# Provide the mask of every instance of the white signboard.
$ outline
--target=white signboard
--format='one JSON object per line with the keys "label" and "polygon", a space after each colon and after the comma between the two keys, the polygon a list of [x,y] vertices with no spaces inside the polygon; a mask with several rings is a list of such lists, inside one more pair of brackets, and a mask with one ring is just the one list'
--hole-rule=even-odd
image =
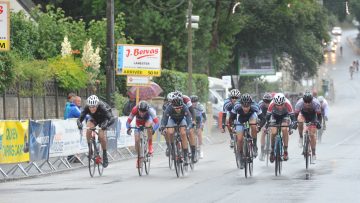
{"label": "white signboard", "polygon": [[269,51],[264,51],[260,53],[259,53],[255,56],[250,56],[246,53],[241,53],[239,57],[240,65],[239,63],[240,68],[239,73],[240,76],[247,76],[268,75],[274,75],[275,71],[273,59],[273,54]]}
{"label": "white signboard", "polygon": [[222,76],[222,79],[224,83],[227,88],[231,88],[232,86],[231,80],[231,76]]}
{"label": "white signboard", "polygon": [[134,76],[127,76],[127,86],[145,86],[149,84],[150,84],[150,77]]}
{"label": "white signboard", "polygon": [[147,76],[160,76],[161,72],[162,48],[162,46],[150,45],[123,45],[119,44],[121,45],[117,45],[117,75],[126,75]]}
{"label": "white signboard", "polygon": [[0,51],[6,51],[10,50],[10,14],[9,10],[10,6],[9,2],[0,1]]}

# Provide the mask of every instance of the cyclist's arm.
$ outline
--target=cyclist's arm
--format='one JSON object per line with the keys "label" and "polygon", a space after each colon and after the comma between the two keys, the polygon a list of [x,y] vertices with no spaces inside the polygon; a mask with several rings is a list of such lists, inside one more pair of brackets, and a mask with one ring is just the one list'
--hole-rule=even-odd
{"label": "cyclist's arm", "polygon": [[192,122],[191,118],[191,114],[189,110],[185,105],[184,107],[185,115],[184,115],[186,119],[187,125],[189,128],[191,126]]}
{"label": "cyclist's arm", "polygon": [[130,125],[135,116],[138,114],[138,110],[136,105],[135,108],[134,106],[130,113],[127,120],[126,125],[127,128],[130,128]]}
{"label": "cyclist's arm", "polygon": [[165,111],[164,110],[163,116],[161,122],[161,127],[165,127],[167,125],[169,117],[170,117],[170,114],[172,107],[170,104],[169,107],[168,105]]}
{"label": "cyclist's arm", "polygon": [[159,127],[159,120],[157,116],[156,117],[156,112],[154,108],[150,108],[149,111],[150,116],[152,117],[154,125],[153,127],[153,131],[156,131]]}
{"label": "cyclist's arm", "polygon": [[195,121],[196,119],[195,111],[193,106],[189,106],[191,107],[188,107],[188,109],[191,115],[192,120]]}
{"label": "cyclist's arm", "polygon": [[82,123],[88,113],[90,113],[88,106],[85,106],[83,110],[80,115],[79,119],[80,123]]}

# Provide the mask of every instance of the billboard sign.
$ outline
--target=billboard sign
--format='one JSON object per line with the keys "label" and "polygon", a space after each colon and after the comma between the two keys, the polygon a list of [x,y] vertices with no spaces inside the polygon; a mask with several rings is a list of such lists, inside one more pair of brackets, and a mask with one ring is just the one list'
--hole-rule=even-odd
{"label": "billboard sign", "polygon": [[0,51],[9,51],[10,49],[10,6],[9,2],[0,1]]}
{"label": "billboard sign", "polygon": [[162,47],[163,46],[149,45],[131,45],[121,44],[117,46],[117,63],[116,68],[117,75],[126,75],[147,76],[160,76],[161,74]]}
{"label": "billboard sign", "polygon": [[263,51],[254,56],[249,56],[249,54],[247,53],[241,53],[239,57],[239,75],[242,76],[248,76],[269,75],[274,75],[275,73],[275,68],[273,56],[271,52],[269,51]]}

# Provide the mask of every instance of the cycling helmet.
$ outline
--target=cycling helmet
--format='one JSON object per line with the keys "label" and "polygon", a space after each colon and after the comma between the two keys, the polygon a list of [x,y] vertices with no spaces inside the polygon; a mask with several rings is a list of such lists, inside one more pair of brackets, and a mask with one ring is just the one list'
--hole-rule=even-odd
{"label": "cycling helmet", "polygon": [[98,106],[99,102],[99,100],[97,96],[96,95],[92,95],[88,97],[87,100],[87,105],[90,106]]}
{"label": "cycling helmet", "polygon": [[269,93],[265,93],[263,97],[263,101],[266,103],[270,103],[272,100],[273,99],[271,94]]}
{"label": "cycling helmet", "polygon": [[172,102],[171,102],[174,107],[179,107],[183,105],[183,99],[178,97],[177,95],[176,97],[172,99]]}
{"label": "cycling helmet", "polygon": [[181,91],[176,90],[176,91],[172,93],[177,96],[182,98],[183,95]]}
{"label": "cycling helmet", "polygon": [[171,102],[173,98],[173,92],[171,92],[167,94],[167,101],[170,101]]}
{"label": "cycling helmet", "polygon": [[251,94],[246,93],[244,94],[242,94],[240,99],[240,103],[243,104],[251,104],[252,100],[251,96],[249,95]]}
{"label": "cycling helmet", "polygon": [[240,91],[237,89],[232,89],[229,94],[230,97],[235,97],[239,98],[240,96]]}
{"label": "cycling helmet", "polygon": [[198,96],[194,95],[192,95],[191,97],[190,95],[191,102],[198,102],[199,100]]}
{"label": "cycling helmet", "polygon": [[303,96],[303,100],[305,103],[309,103],[312,102],[313,96],[310,91],[306,91]]}
{"label": "cycling helmet", "polygon": [[285,97],[283,93],[279,93],[275,94],[275,95],[273,99],[275,104],[277,105],[281,105],[285,103]]}
{"label": "cycling helmet", "polygon": [[322,96],[320,96],[317,98],[319,102],[323,102],[324,101],[324,97]]}
{"label": "cycling helmet", "polygon": [[140,101],[138,105],[138,106],[139,111],[146,112],[144,111],[148,111],[149,107],[149,104],[145,101]]}

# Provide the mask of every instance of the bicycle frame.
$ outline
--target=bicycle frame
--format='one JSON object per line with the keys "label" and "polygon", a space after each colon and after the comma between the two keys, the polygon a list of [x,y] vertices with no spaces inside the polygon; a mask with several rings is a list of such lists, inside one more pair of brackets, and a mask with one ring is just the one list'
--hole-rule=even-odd
{"label": "bicycle frame", "polygon": [[[284,126],[280,124],[271,124],[273,125],[269,125],[269,127],[275,127],[277,128],[277,132],[275,138],[274,148],[275,164],[275,174],[276,176],[281,175],[282,168],[283,154],[283,147],[282,128],[285,127],[290,127],[287,125],[288,126]],[[290,132],[289,133],[290,135]]]}
{"label": "bicycle frame", "polygon": [[145,133],[147,129],[151,128],[153,127],[138,126],[140,127],[130,127],[131,129],[135,129],[139,131],[139,138],[138,157],[138,170],[139,176],[142,176],[144,167],[147,175],[149,174],[150,168],[150,163],[151,157],[148,153],[148,137],[147,133]]}
{"label": "bicycle frame", "polygon": [[88,157],[88,164],[89,172],[91,177],[94,177],[96,167],[98,168],[98,172],[100,176],[102,176],[104,167],[103,168],[102,162],[102,158],[100,155],[101,146],[99,140],[99,138],[98,129],[94,127],[95,128],[90,128],[87,130],[91,130],[91,137],[88,143],[88,150],[89,148]]}
{"label": "bicycle frame", "polygon": [[[184,176],[184,170],[187,170],[184,165],[184,159],[182,147],[182,141],[180,133],[180,128],[183,127],[187,127],[184,125],[180,125],[182,126],[176,125],[178,126],[168,127],[165,128],[174,128],[174,134],[172,138],[172,142],[174,147],[171,147],[171,151],[174,161],[174,165],[176,174],[179,179],[180,175],[180,174]],[[171,141],[171,136],[170,139]]]}

